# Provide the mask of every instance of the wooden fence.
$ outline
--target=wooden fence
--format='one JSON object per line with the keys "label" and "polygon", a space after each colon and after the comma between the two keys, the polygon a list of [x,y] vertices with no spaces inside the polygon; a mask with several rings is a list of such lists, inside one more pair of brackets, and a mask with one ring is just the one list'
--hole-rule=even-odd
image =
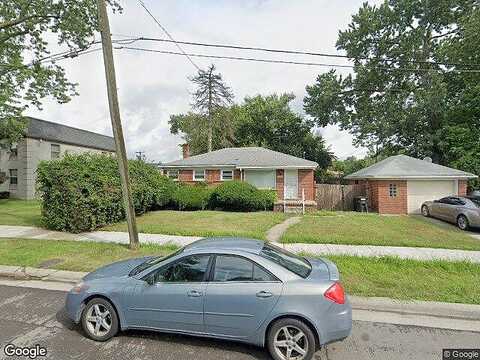
{"label": "wooden fence", "polygon": [[354,210],[354,198],[357,196],[365,196],[365,188],[361,185],[349,185],[327,184],[316,184],[316,200],[318,209],[333,210],[339,210],[350,211]]}

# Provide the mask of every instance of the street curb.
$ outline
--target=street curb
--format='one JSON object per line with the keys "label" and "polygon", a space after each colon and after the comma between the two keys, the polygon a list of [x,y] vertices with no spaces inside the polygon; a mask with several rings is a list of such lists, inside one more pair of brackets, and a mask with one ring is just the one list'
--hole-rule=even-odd
{"label": "street curb", "polygon": [[447,319],[445,318],[475,321],[480,321],[480,305],[455,303],[436,302],[432,302],[413,300],[401,300],[378,297],[367,297],[349,296],[350,301],[353,309],[370,311],[394,313],[404,315],[419,315]]}
{"label": "street curb", "polygon": [[44,269],[28,267],[18,266],[8,266],[0,265],[0,277],[7,278],[12,278],[16,280],[36,280],[67,283],[75,284],[82,280],[82,278],[88,273],[84,272],[77,272],[61,270],[51,269]]}

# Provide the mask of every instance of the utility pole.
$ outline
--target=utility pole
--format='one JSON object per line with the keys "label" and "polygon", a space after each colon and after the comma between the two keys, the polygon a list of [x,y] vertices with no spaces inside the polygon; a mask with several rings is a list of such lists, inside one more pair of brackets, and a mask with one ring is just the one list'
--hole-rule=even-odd
{"label": "utility pole", "polygon": [[98,17],[102,43],[105,70],[107,85],[107,90],[110,113],[116,149],[117,158],[121,180],[121,184],[129,235],[130,245],[130,249],[136,249],[139,245],[138,235],[132,198],[130,190],[127,158],[121,121],[118,98],[116,81],[110,30],[105,0],[97,0]]}

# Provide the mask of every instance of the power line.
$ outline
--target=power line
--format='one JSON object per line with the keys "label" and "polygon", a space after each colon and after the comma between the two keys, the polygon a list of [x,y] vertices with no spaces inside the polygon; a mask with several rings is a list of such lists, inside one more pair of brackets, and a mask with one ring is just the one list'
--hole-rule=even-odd
{"label": "power line", "polygon": [[[191,57],[207,58],[233,60],[248,61],[267,63],[287,64],[311,66],[335,67],[340,68],[355,68],[355,65],[333,64],[312,62],[290,61],[284,60],[264,59],[248,57],[228,56],[212,55],[189,53],[187,55]],[[377,68],[389,71],[421,72],[434,72],[445,71],[441,69],[418,68],[414,68],[386,67],[377,66]],[[114,49],[125,49],[129,50],[149,52],[166,54],[177,55],[185,55],[185,54],[171,51],[125,46],[118,46]],[[451,69],[452,72],[464,73],[480,73],[480,69]]]}
{"label": "power line", "polygon": [[200,68],[183,49],[174,39],[170,33],[167,30],[156,18],[150,11],[146,6],[142,0],[138,0],[139,3],[148,14],[162,30],[169,38],[171,42],[175,43],[176,47],[181,51],[183,55],[187,57],[187,58],[197,70],[201,70]]}
{"label": "power line", "polygon": [[[303,55],[323,57],[338,58],[350,60],[374,60],[370,57],[353,57],[346,55],[307,51],[284,49],[277,49],[260,47],[236,45],[211,43],[172,40],[140,36],[138,37],[134,37],[126,35],[115,35],[118,36],[126,37],[126,39],[117,40],[117,42],[126,44],[126,43],[130,44],[139,41],[146,41],[170,43],[175,42],[173,43],[185,45],[205,47],[230,49],[239,50],[244,50],[259,51],[273,53],[277,53],[299,55]],[[457,66],[478,67],[480,68],[480,64],[467,64],[429,61],[413,60],[404,60],[410,63],[429,65]],[[397,62],[398,60],[386,58],[381,60]]]}

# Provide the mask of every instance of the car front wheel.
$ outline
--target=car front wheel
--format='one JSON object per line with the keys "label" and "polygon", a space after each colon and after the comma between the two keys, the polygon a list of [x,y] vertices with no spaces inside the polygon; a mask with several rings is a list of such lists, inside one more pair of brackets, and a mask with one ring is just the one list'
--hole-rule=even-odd
{"label": "car front wheel", "polygon": [[428,217],[430,216],[428,207],[425,205],[423,205],[421,209],[423,216]]}
{"label": "car front wheel", "polygon": [[311,329],[304,322],[291,318],[284,318],[275,322],[270,329],[267,336],[267,343],[268,349],[274,360],[311,360],[316,350],[316,346],[315,337]]}
{"label": "car front wheel", "polygon": [[464,230],[468,230],[469,226],[468,219],[463,215],[459,215],[457,219],[457,225],[459,229]]}
{"label": "car front wheel", "polygon": [[106,341],[116,335],[119,327],[117,314],[110,302],[102,298],[94,298],[88,302],[82,314],[81,323],[82,323],[82,327],[87,336],[93,340],[98,341]]}

